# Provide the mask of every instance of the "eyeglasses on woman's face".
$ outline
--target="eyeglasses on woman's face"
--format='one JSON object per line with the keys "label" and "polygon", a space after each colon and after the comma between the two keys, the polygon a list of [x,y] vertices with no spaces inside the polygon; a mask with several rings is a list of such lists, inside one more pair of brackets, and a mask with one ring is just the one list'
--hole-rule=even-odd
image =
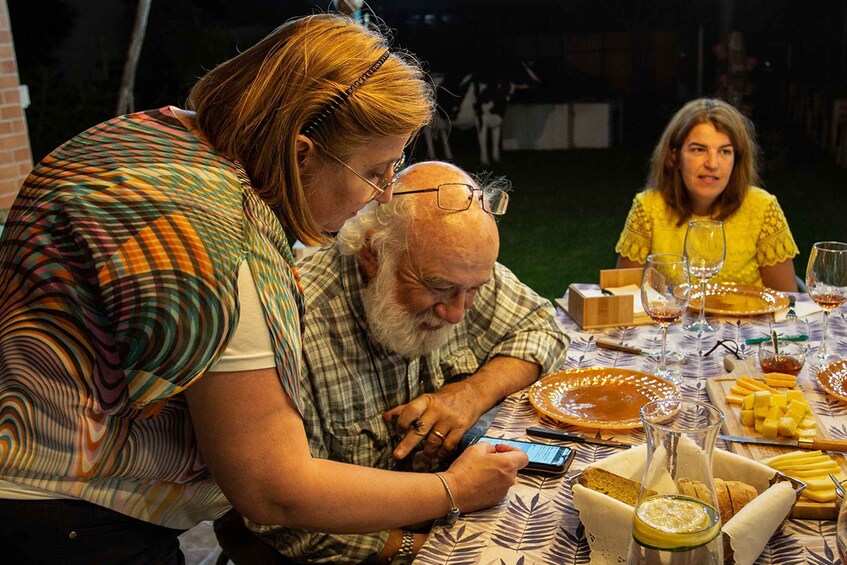
{"label": "eyeglasses on woman's face", "polygon": [[432,188],[425,188],[405,191],[393,194],[397,196],[419,193],[436,192],[437,206],[442,209],[453,211],[464,211],[470,208],[475,192],[481,192],[480,202],[483,210],[495,216],[504,215],[508,207],[509,195],[506,191],[496,188],[489,188],[481,189],[465,183],[444,183]]}
{"label": "eyeglasses on woman's face", "polygon": [[392,164],[387,173],[376,177],[373,181],[360,174],[339,158],[325,150],[323,152],[346,168],[357,177],[368,184],[373,190],[373,194],[368,198],[367,203],[381,196],[396,181],[398,173],[405,167],[406,159],[405,151],[400,158]]}

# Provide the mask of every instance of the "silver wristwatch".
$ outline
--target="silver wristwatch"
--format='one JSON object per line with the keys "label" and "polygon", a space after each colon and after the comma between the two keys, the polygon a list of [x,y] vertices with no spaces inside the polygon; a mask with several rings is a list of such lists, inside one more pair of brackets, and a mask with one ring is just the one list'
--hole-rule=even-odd
{"label": "silver wristwatch", "polygon": [[402,535],[402,539],[400,547],[396,553],[391,557],[390,562],[391,565],[410,565],[414,558],[414,534],[409,531],[403,530]]}

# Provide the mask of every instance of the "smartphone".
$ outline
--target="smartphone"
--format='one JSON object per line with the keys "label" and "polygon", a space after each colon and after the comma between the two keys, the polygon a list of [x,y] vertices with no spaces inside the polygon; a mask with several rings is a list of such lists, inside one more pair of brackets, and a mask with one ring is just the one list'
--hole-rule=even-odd
{"label": "smartphone", "polygon": [[529,456],[529,462],[524,471],[534,471],[555,474],[561,474],[566,472],[570,466],[574,457],[574,450],[570,447],[522,441],[510,440],[485,436],[478,436],[471,441],[470,445],[480,442],[486,442],[493,445],[504,444],[518,448],[524,451]]}

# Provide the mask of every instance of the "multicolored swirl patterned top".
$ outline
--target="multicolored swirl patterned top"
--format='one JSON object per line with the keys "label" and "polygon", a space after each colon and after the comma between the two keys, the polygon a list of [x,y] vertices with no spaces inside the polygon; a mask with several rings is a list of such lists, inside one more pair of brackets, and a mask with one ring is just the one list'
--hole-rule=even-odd
{"label": "multicolored swirl patterned top", "polygon": [[152,523],[182,529],[223,514],[229,505],[200,458],[184,397],[180,394],[220,358],[238,321],[237,275],[241,261],[249,261],[271,336],[280,381],[293,400],[298,403],[303,304],[302,291],[286,236],[274,213],[256,196],[242,167],[216,153],[181,124],[169,107],[115,118],[78,135],[45,158],[27,178],[11,212],[0,242],[0,476],[15,483],[83,499]]}

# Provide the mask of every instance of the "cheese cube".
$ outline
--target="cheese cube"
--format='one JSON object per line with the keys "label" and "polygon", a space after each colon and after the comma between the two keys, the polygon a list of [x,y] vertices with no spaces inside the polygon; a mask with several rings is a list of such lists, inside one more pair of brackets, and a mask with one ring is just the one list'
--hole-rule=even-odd
{"label": "cheese cube", "polygon": [[812,429],[816,428],[816,421],[812,418],[806,417],[798,423],[798,427],[805,429]]}
{"label": "cheese cube", "polygon": [[784,409],[778,406],[772,405],[768,407],[768,411],[766,417],[766,418],[779,419],[784,415],[785,411]]}
{"label": "cheese cube", "polygon": [[765,418],[763,422],[761,432],[764,437],[772,438],[776,438],[778,435],[778,420],[774,418]]}
{"label": "cheese cube", "polygon": [[785,437],[792,437],[795,435],[797,428],[797,422],[791,418],[787,417],[783,417],[778,420],[778,435]]}
{"label": "cheese cube", "polygon": [[788,408],[789,410],[793,408],[804,413],[804,414],[809,411],[809,405],[803,400],[799,400],[796,399],[788,401]]}
{"label": "cheese cube", "polygon": [[743,397],[742,410],[752,410],[754,407],[754,403],[755,395],[751,393]]}
{"label": "cheese cube", "polygon": [[816,437],[816,428],[812,428],[810,429],[798,429],[797,434],[797,438],[812,438]]}
{"label": "cheese cube", "polygon": [[787,397],[782,394],[772,394],[769,400],[770,406],[778,406],[782,408],[787,408]]}
{"label": "cheese cube", "polygon": [[801,412],[800,413],[800,409],[790,407],[784,415],[793,419],[798,424],[804,419],[805,415],[805,411]]}
{"label": "cheese cube", "polygon": [[761,433],[764,420],[764,417],[755,417],[754,420],[754,427],[755,431]]}
{"label": "cheese cube", "polygon": [[754,426],[755,420],[754,410],[750,409],[748,410],[742,410],[741,412],[740,419],[742,424],[748,426]]}
{"label": "cheese cube", "polygon": [[771,393],[767,391],[757,390],[759,391],[754,392],[754,407],[758,407],[762,406],[767,407],[769,404]]}
{"label": "cheese cube", "polygon": [[790,390],[785,392],[785,396],[786,396],[789,403],[793,400],[799,400],[805,402],[805,400],[803,396],[802,391],[798,390]]}
{"label": "cheese cube", "polygon": [[754,409],[754,413],[757,418],[763,418],[767,417],[769,408],[768,406],[756,406]]}

